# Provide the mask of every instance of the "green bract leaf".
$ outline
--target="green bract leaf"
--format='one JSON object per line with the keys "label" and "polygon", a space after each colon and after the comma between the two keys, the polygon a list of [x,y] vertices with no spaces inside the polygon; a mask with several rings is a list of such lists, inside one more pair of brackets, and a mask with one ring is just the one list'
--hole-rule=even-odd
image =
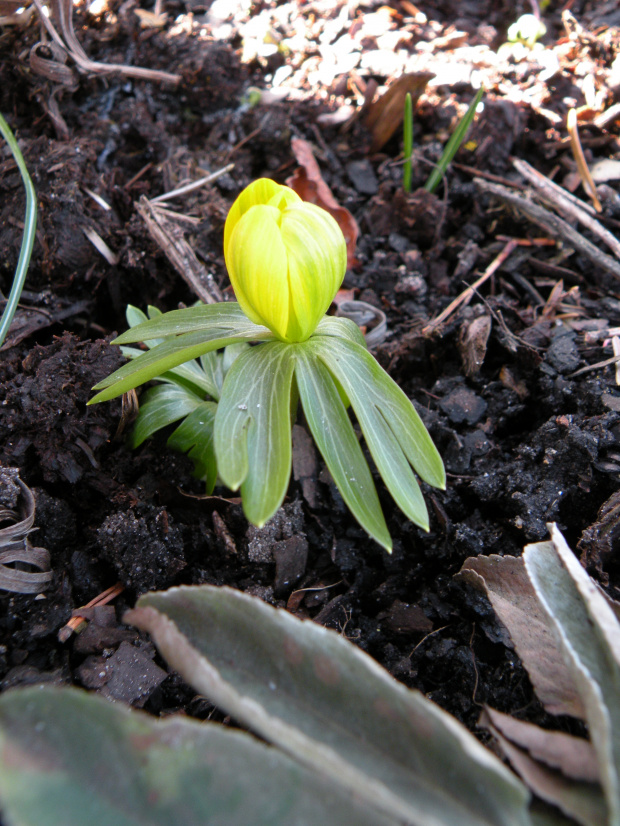
{"label": "green bract leaf", "polygon": [[[166,661],[198,690],[241,723],[356,795],[367,812],[378,811],[392,818],[394,824],[417,826],[528,826],[528,792],[512,773],[457,721],[419,693],[403,687],[367,655],[338,634],[312,622],[303,622],[241,592],[205,586],[175,588],[165,593],[144,595],[124,619],[150,632]],[[338,822],[338,826],[357,823],[353,814]]]}
{"label": "green bract leaf", "polygon": [[295,374],[305,416],[314,439],[345,502],[362,527],[382,546],[391,551],[391,540],[370,471],[332,376],[320,360],[305,352],[305,347],[302,343],[298,348],[298,357]]}
{"label": "green bract leaf", "polygon": [[366,341],[358,325],[352,319],[329,316],[325,316],[319,323],[314,334],[313,338],[317,336],[325,336],[341,338],[366,348]]}
{"label": "green bract leaf", "polygon": [[5,693],[0,700],[0,787],[3,815],[10,826],[207,826],[290,826],[295,823],[307,826],[336,826],[350,822],[360,826],[389,826],[390,821],[375,812],[367,812],[353,794],[344,792],[329,778],[309,770],[283,753],[244,733],[215,724],[199,722],[177,715],[161,721],[78,690],[37,687]]}
{"label": "green bract leaf", "polygon": [[315,337],[309,343],[308,350],[321,359],[341,384],[352,405],[370,451],[381,475],[395,500],[404,513],[417,524],[428,529],[428,517],[422,494],[410,466],[428,483],[441,488],[445,487],[445,473],[441,459],[425,427],[411,402],[369,353],[358,345],[343,340]]}
{"label": "green bract leaf", "polygon": [[385,418],[412,466],[422,479],[434,487],[445,489],[445,472],[442,460],[427,430],[412,403],[398,386],[365,349],[345,341],[336,343],[324,338],[315,338],[314,342],[317,353],[328,367],[338,378],[347,392],[355,393],[361,411],[373,405],[383,412]]}
{"label": "green bract leaf", "polygon": [[145,341],[152,338],[164,338],[189,333],[205,331],[211,331],[217,328],[225,330],[236,328],[241,321],[245,325],[262,333],[269,332],[264,328],[252,324],[236,302],[225,302],[206,305],[201,304],[196,306],[168,312],[155,317],[124,332],[113,341],[114,344],[125,344]]}
{"label": "green bract leaf", "polygon": [[167,443],[172,448],[187,453],[194,462],[195,468],[195,475],[205,481],[207,495],[212,492],[217,480],[217,466],[214,448],[213,432],[215,415],[218,406],[213,402],[202,402],[194,411],[189,414],[170,436]]}
{"label": "green bract leaf", "polygon": [[139,413],[135,423],[131,441],[132,447],[136,447],[158,430],[163,428],[189,414],[203,403],[203,399],[190,391],[178,385],[169,383],[152,388],[144,394]]}
{"label": "green bract leaf", "polygon": [[[96,385],[94,389],[101,390],[88,404],[92,404],[108,400],[135,388],[177,366],[200,356],[212,350],[219,349],[241,340],[267,340],[275,338],[272,333],[251,323],[245,317],[222,327],[218,326],[198,332],[185,333],[165,341],[117,370],[101,382]],[[219,305],[208,305],[214,307]]]}
{"label": "green bract leaf", "polygon": [[230,369],[225,379],[215,419],[215,449],[220,477],[225,484],[233,490],[241,489],[244,511],[248,519],[257,526],[262,526],[281,505],[286,493],[290,476],[292,458],[290,400],[296,348],[281,342],[271,342],[253,348],[239,356]]}

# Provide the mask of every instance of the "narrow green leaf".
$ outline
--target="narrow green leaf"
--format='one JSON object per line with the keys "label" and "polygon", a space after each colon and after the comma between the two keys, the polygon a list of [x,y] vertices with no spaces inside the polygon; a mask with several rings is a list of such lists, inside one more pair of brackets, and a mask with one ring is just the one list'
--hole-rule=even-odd
{"label": "narrow green leaf", "polygon": [[206,375],[209,382],[213,389],[209,393],[215,400],[219,400],[225,376],[228,371],[238,356],[250,347],[249,341],[241,341],[228,346],[220,353],[211,352],[206,354],[200,358],[200,362],[202,369]]}
{"label": "narrow green leaf", "polygon": [[354,392],[360,409],[373,405],[380,410],[410,463],[421,478],[434,487],[445,489],[445,472],[442,460],[427,430],[412,403],[398,386],[365,349],[347,342],[319,338],[314,340],[321,358],[341,382],[347,393]]}
{"label": "narrow green leaf", "polygon": [[[157,380],[170,382],[184,387],[198,394],[207,395],[216,399],[220,397],[217,385],[213,382],[210,374],[206,373],[196,361],[192,360],[170,370],[156,377]],[[145,350],[121,345],[121,353],[129,359],[135,359],[144,354]],[[153,347],[157,345],[158,341],[151,342]],[[216,359],[216,353],[212,351],[211,355]]]}
{"label": "narrow green leaf", "polygon": [[413,130],[413,110],[411,94],[408,91],[405,97],[403,124],[403,154],[404,158],[403,171],[403,188],[406,193],[411,193],[412,173]]}
{"label": "narrow green leaf", "polygon": [[210,494],[215,486],[217,479],[217,466],[214,448],[214,440],[213,435],[215,414],[218,406],[213,402],[203,402],[191,413],[184,420],[170,436],[167,443],[172,448],[187,453],[194,462],[195,468],[195,475],[205,481],[207,494]]}
{"label": "narrow green leaf", "polygon": [[203,399],[190,391],[175,384],[165,384],[150,389],[144,395],[134,427],[131,440],[131,445],[134,449],[157,431],[188,415],[203,403]]}
{"label": "narrow green leaf", "polygon": [[3,343],[10,327],[21,296],[29,266],[35,238],[37,219],[37,202],[36,193],[18,142],[5,119],[0,115],[0,133],[7,143],[20,172],[26,193],[26,208],[24,222],[24,229],[18,261],[10,292],[0,319],[0,347]]}
{"label": "narrow green leaf", "polygon": [[321,337],[310,339],[311,348],[340,382],[352,405],[372,456],[383,479],[401,509],[417,524],[428,529],[428,517],[421,491],[409,464],[427,482],[437,487],[445,487],[445,473],[441,459],[427,431],[409,399],[365,349],[349,342]]}
{"label": "narrow green leaf", "polygon": [[[368,812],[381,811],[398,823],[413,826],[530,826],[527,811],[529,795],[522,783],[463,726],[420,693],[407,689],[343,636],[309,621],[303,622],[283,610],[277,610],[255,598],[231,589],[204,586],[175,588],[165,593],[142,595],[135,610],[126,614],[124,620],[150,632],[164,658],[196,689],[237,720],[295,757],[354,792]],[[356,823],[351,817],[341,823]]]}
{"label": "narrow green leaf", "polygon": [[160,720],[73,688],[36,687],[4,693],[0,700],[0,790],[3,817],[10,826],[202,826],[340,826],[346,822],[366,826],[390,826],[392,821],[364,809],[353,793],[342,792],[330,778],[309,770],[288,756],[242,732],[176,715]]}
{"label": "narrow green leaf", "polygon": [[454,132],[450,138],[435,169],[434,168],[423,188],[429,192],[434,192],[465,138],[470,125],[475,115],[477,107],[481,100],[485,89],[481,87],[470,104],[466,113],[459,122]]}
{"label": "narrow green leaf", "polygon": [[[235,326],[231,324],[228,329],[218,328],[183,334],[174,338],[168,339],[117,370],[93,388],[100,391],[88,404],[94,404],[116,397],[186,362],[194,359],[212,350],[219,349],[241,340],[257,340],[256,327],[247,320]],[[273,334],[269,331],[260,334],[265,340],[273,339]]]}
{"label": "narrow green leaf", "polygon": [[154,338],[162,338],[195,332],[208,332],[219,327],[228,330],[241,325],[256,332],[257,340],[264,338],[263,334],[269,332],[266,328],[253,324],[242,311],[236,302],[224,302],[207,305],[201,305],[172,311],[153,318],[126,331],[114,340],[113,344],[125,344],[143,341]]}
{"label": "narrow green leaf", "polygon": [[295,370],[295,375],[305,416],[314,439],[325,461],[335,483],[349,509],[365,531],[387,550],[391,552],[392,544],[369,468],[363,454],[333,378],[325,366],[311,354],[307,355],[302,344],[298,348],[298,358]]}
{"label": "narrow green leaf", "polygon": [[126,320],[130,328],[132,328],[148,321],[148,316],[139,308],[133,305],[127,305],[125,313]]}
{"label": "narrow green leaf", "polygon": [[290,403],[296,350],[294,346],[280,342],[270,342],[250,349],[237,358],[226,376],[215,420],[215,449],[219,473],[223,482],[234,491],[240,486],[244,511],[249,521],[260,527],[277,511],[285,497],[289,481],[292,461]]}

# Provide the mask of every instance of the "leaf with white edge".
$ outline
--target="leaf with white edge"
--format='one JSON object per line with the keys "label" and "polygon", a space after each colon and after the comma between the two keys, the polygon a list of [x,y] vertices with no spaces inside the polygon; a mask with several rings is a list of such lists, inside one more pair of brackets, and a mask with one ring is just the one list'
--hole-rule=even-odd
{"label": "leaf with white edge", "polygon": [[324,336],[340,338],[366,348],[366,341],[363,334],[357,324],[351,319],[331,316],[324,316],[318,324],[313,336]]}
{"label": "leaf with white edge", "polygon": [[253,597],[231,589],[205,586],[174,588],[164,593],[142,595],[136,609],[125,614],[125,620],[149,632],[169,665],[181,674],[193,687],[239,721],[301,761],[336,780],[357,797],[368,812],[376,811],[413,826],[529,826],[527,791],[520,781],[458,722],[418,692],[407,689],[344,637],[310,621],[304,622]]}
{"label": "leaf with white edge", "polygon": [[215,450],[220,478],[232,490],[241,489],[244,512],[249,521],[260,527],[272,516],[282,504],[289,484],[292,462],[290,403],[296,348],[282,342],[270,342],[251,349],[238,357],[226,375],[215,419]]}
{"label": "leaf with white edge", "polygon": [[525,566],[542,605],[554,624],[556,633],[584,704],[591,741],[597,753],[601,780],[609,812],[609,824],[620,825],[620,624],[613,610],[582,567],[566,543],[556,525],[550,525],[551,541],[528,545],[524,550]]}
{"label": "leaf with white edge", "polygon": [[113,340],[113,344],[125,344],[145,341],[154,338],[165,338],[193,332],[208,332],[218,328],[225,330],[234,328],[241,324],[254,331],[261,341],[268,331],[267,328],[253,324],[247,317],[236,302],[226,302],[206,305],[202,305],[171,311],[152,318],[129,329]]}
{"label": "leaf with white edge", "polygon": [[196,477],[204,479],[207,495],[213,492],[217,479],[217,466],[215,454],[213,433],[215,414],[218,406],[213,402],[203,402],[191,413],[184,420],[170,436],[167,443],[169,447],[187,453],[194,463]]}
{"label": "leaf with white edge", "polygon": [[135,448],[157,431],[188,415],[203,403],[203,399],[190,391],[177,385],[168,383],[149,389],[144,395],[134,427],[131,440],[131,446]]}
{"label": "leaf with white edge", "polygon": [[563,714],[583,719],[585,712],[571,672],[566,664],[561,646],[555,640],[552,621],[542,607],[526,570],[523,557],[502,556],[494,554],[487,556],[479,555],[466,559],[457,577],[464,580],[485,593],[502,624],[507,630],[518,654],[528,673],[537,696],[548,712],[555,715]]}
{"label": "leaf with white edge", "polygon": [[[96,385],[93,389],[102,391],[88,402],[89,405],[109,400],[165,373],[169,370],[194,359],[212,350],[219,349],[242,340],[257,340],[256,327],[247,320],[239,322],[234,328],[232,324],[226,329],[216,327],[210,330],[183,334],[165,341],[121,367]],[[268,331],[261,335],[266,340],[273,340],[273,334]]]}
{"label": "leaf with white edge", "polygon": [[294,371],[305,416],[314,439],[341,495],[354,516],[367,533],[390,552],[392,543],[369,468],[331,374],[319,360],[307,356],[302,343],[298,348],[299,357]]}
{"label": "leaf with white edge", "polygon": [[281,752],[266,745],[247,734],[212,723],[202,723],[176,714],[163,721],[76,689],[40,687],[8,691],[0,698],[0,797],[6,826],[206,826],[290,826],[295,823],[307,826],[339,826],[347,822],[367,826],[395,826],[394,822],[365,809],[352,793],[342,792],[331,779],[310,771]]}

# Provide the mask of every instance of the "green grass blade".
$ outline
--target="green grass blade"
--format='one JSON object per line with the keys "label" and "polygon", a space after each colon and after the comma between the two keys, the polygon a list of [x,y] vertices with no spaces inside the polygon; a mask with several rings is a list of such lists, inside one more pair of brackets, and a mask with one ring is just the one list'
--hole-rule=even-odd
{"label": "green grass blade", "polygon": [[466,134],[473,119],[477,108],[484,94],[484,89],[482,86],[476,94],[469,107],[466,113],[457,126],[453,134],[449,140],[439,161],[436,167],[431,173],[424,187],[429,192],[434,192],[442,179],[448,167],[465,138]]}
{"label": "green grass blade", "polygon": [[134,426],[130,445],[135,448],[157,431],[188,415],[203,403],[203,399],[190,391],[175,384],[165,384],[153,388],[146,393]]}
{"label": "green grass blade", "polygon": [[331,374],[319,359],[305,353],[302,344],[295,370],[295,375],[304,412],[309,428],[336,485],[348,507],[363,529],[389,552],[392,548],[392,543],[369,468]]}
{"label": "green grass blade", "polygon": [[3,344],[11,324],[20,299],[30,262],[35,237],[37,218],[37,211],[36,194],[23,157],[13,133],[4,118],[0,114],[0,132],[8,144],[21,174],[26,193],[26,209],[22,242],[14,279],[4,311],[0,320],[0,347]]}
{"label": "green grass blade", "polygon": [[287,492],[292,462],[290,404],[296,347],[280,342],[271,342],[255,347],[239,356],[233,364],[225,379],[215,421],[215,449],[220,479],[233,490],[241,489],[244,511],[249,521],[260,527],[274,514],[281,505]]}
{"label": "green grass blade", "polygon": [[411,193],[412,177],[412,162],[411,158],[413,149],[413,110],[411,94],[408,92],[405,97],[403,125],[403,153],[404,157],[403,174],[403,188],[406,193]]}

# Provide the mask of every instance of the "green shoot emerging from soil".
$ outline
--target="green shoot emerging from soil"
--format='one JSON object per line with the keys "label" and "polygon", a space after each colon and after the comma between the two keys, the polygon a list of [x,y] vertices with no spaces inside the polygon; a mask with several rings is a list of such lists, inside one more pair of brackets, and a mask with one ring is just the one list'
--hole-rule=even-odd
{"label": "green shoot emerging from soil", "polygon": [[413,148],[413,111],[411,94],[408,92],[405,98],[403,126],[403,152],[404,156],[403,175],[403,188],[406,193],[410,193],[412,185],[412,159],[411,159]]}
{"label": "green shoot emerging from soil", "polygon": [[21,249],[13,282],[5,308],[0,321],[0,346],[3,344],[11,324],[22,292],[29,265],[35,237],[37,214],[36,194],[23,157],[18,144],[10,128],[4,118],[0,114],[0,132],[9,146],[21,174],[26,193],[26,211]]}
{"label": "green shoot emerging from soil", "polygon": [[[133,327],[114,341],[119,345],[145,341],[149,352],[125,352],[133,359],[95,387],[99,392],[90,403],[106,401],[156,378],[164,384],[149,392],[134,444],[169,422],[188,416],[171,436],[172,445],[200,456],[197,471],[212,485],[216,477],[231,490],[240,490],[245,514],[251,523],[261,526],[276,513],[287,493],[292,465],[291,428],[299,399],[310,431],[347,506],[367,533],[389,551],[391,540],[372,477],[347,410],[351,406],[376,467],[397,504],[412,522],[428,531],[428,514],[416,475],[434,487],[445,488],[445,473],[441,459],[413,405],[367,350],[363,335],[352,321],[325,315],[346,271],[346,247],[340,227],[326,211],[302,201],[293,190],[261,178],[242,191],[229,212],[224,233],[225,260],[238,302],[197,306],[152,317]],[[208,354],[244,342],[260,342],[236,355],[227,371]],[[224,380],[220,384],[211,376],[220,370]]]}
{"label": "green shoot emerging from soil", "polygon": [[470,125],[475,115],[478,106],[482,99],[485,90],[481,87],[476,94],[469,107],[466,113],[460,121],[448,142],[437,165],[429,177],[424,187],[429,192],[434,192],[445,174],[446,171],[464,140]]}

